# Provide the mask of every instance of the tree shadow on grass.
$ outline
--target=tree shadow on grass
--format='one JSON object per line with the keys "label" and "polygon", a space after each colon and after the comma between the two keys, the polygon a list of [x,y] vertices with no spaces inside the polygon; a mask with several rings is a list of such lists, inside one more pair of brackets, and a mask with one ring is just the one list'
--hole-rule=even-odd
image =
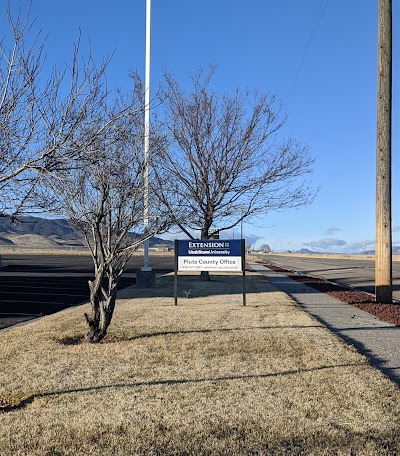
{"label": "tree shadow on grass", "polygon": [[[205,334],[231,332],[239,332],[251,330],[261,330],[292,329],[296,330],[301,329],[321,329],[324,327],[320,325],[291,325],[289,326],[267,326],[251,327],[229,328],[217,328],[190,330],[184,330],[170,331],[146,333],[140,334],[130,337],[108,335],[101,343],[105,344],[125,342],[156,337],[181,335],[194,334]],[[87,343],[83,335],[77,335],[55,340],[62,345],[78,345],[82,343]]]}
{"label": "tree shadow on grass", "polygon": [[[221,274],[215,273],[210,273],[210,281],[201,280],[200,274],[187,274],[179,273],[177,276],[177,288],[178,304],[183,299],[192,299],[212,296],[231,295],[229,294],[243,295],[243,277],[242,273],[229,273]],[[156,287],[148,289],[139,289],[132,287],[125,289],[123,293],[119,293],[119,297],[123,298],[156,297],[169,297],[174,298],[174,273],[157,276]],[[254,272],[248,269],[244,279],[244,283],[246,294],[252,294],[264,291],[271,291],[276,289],[271,285],[267,278],[259,274],[254,274]]]}
{"label": "tree shadow on grass", "polygon": [[127,383],[119,383],[106,385],[81,388],[76,388],[69,390],[63,390],[34,394],[22,400],[17,404],[10,404],[0,407],[0,412],[4,413],[22,409],[26,407],[36,399],[53,397],[70,394],[75,394],[96,392],[109,390],[112,389],[149,387],[158,386],[174,386],[178,385],[232,381],[263,379],[285,376],[290,376],[305,373],[310,373],[323,370],[338,369],[344,368],[365,366],[365,363],[350,363],[346,364],[327,365],[306,369],[298,369],[264,374],[248,375],[237,375],[218,377],[191,379],[170,379],[147,381]]}

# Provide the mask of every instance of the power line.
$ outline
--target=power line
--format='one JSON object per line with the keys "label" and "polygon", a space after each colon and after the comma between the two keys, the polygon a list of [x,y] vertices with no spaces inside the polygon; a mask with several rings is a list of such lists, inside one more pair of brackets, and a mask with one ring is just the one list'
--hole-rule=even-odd
{"label": "power line", "polygon": [[330,0],[321,0],[321,2],[312,27],[309,37],[298,68],[286,98],[286,102],[290,98],[294,90],[296,84],[306,56],[310,48],[315,36],[329,1]]}

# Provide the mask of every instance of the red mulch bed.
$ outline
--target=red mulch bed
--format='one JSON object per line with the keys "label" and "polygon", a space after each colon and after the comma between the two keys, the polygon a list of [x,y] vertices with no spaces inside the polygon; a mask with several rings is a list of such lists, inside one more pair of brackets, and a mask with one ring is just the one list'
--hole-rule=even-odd
{"label": "red mulch bed", "polygon": [[292,272],[273,265],[265,264],[263,265],[274,271],[280,272],[297,281],[305,284],[321,292],[326,293],[333,297],[376,316],[380,319],[386,321],[400,327],[400,304],[387,304],[375,302],[375,297],[370,293],[354,290],[323,280],[323,279],[302,275],[293,274]]}

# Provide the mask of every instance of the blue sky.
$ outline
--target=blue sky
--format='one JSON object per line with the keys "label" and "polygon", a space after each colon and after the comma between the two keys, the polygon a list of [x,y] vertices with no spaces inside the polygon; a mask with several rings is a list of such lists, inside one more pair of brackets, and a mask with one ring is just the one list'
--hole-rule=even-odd
{"label": "blue sky", "polygon": [[[306,249],[335,252],[357,252],[374,247],[375,231],[375,161],[376,127],[377,21],[378,0],[241,0],[152,0],[151,90],[154,95],[166,69],[183,83],[200,67],[215,63],[218,67],[214,87],[221,91],[230,91],[238,87],[276,93],[284,102],[288,120],[282,132],[308,144],[316,158],[312,182],[321,189],[314,203],[307,208],[266,214],[253,225],[244,224],[245,238],[258,246],[266,242],[276,251]],[[70,60],[73,44],[80,28],[84,41],[90,38],[96,58],[116,51],[109,69],[109,84],[127,88],[129,70],[138,71],[144,78],[146,0],[70,0],[66,2],[42,0],[33,0],[32,15],[47,36],[47,59],[49,66]],[[393,2],[394,35],[393,40],[393,171],[399,170],[399,68],[400,12],[398,2]],[[395,171],[393,177],[393,242],[400,246],[399,182]],[[13,0],[13,5],[27,6],[28,0]],[[236,228],[235,238],[239,236],[240,229]],[[0,19],[5,19],[2,9]]]}

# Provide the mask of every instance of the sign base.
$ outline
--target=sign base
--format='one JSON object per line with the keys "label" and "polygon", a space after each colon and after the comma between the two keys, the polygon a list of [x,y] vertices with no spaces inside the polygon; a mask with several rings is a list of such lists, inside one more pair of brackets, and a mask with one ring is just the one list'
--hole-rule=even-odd
{"label": "sign base", "polygon": [[148,289],[155,288],[156,284],[156,278],[155,271],[150,269],[151,270],[142,270],[145,268],[136,271],[136,288],[141,289]]}

